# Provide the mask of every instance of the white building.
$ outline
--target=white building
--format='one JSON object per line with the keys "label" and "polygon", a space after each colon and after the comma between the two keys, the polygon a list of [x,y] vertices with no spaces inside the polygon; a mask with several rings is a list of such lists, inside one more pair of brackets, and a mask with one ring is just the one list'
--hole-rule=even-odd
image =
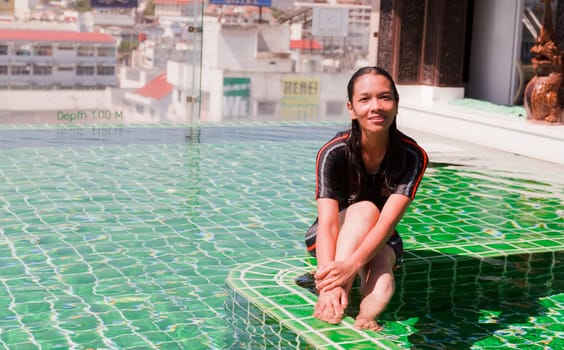
{"label": "white building", "polygon": [[117,53],[116,40],[107,34],[84,32],[33,30],[16,30],[0,29],[0,89],[96,89],[117,86],[116,68],[117,64]]}
{"label": "white building", "polygon": [[200,58],[201,50],[198,43],[195,43],[189,40],[182,40],[175,38],[161,38],[157,40],[148,39],[139,42],[138,47],[132,53],[131,66],[134,67],[150,69],[159,68],[164,71],[169,60],[176,61],[187,61],[191,62]]}
{"label": "white building", "polygon": [[132,27],[136,25],[137,19],[136,9],[126,8],[96,8],[91,11],[92,21],[95,28],[99,28],[112,26],[121,27]]}
{"label": "white building", "polygon": [[[295,2],[294,5],[297,9],[293,17],[291,12],[287,18],[293,22],[293,39],[315,39],[323,45],[325,53],[331,55],[339,52],[344,54],[348,51],[353,51],[358,55],[367,56],[369,51],[369,37],[371,30],[371,22],[373,18],[371,0],[339,0],[330,2],[319,2],[315,1]],[[304,13],[298,9],[310,9],[310,11]]]}
{"label": "white building", "polygon": [[251,75],[264,76],[261,80],[271,77],[273,73],[291,72],[291,66],[289,29],[287,25],[273,26],[266,24],[255,23],[243,24],[230,24],[220,23],[217,17],[205,17],[204,24],[202,55],[205,59],[202,63],[202,76],[208,77],[202,80],[201,92],[202,118],[213,121],[242,118],[251,115],[250,91],[252,88]]}
{"label": "white building", "polygon": [[200,78],[200,62],[169,62],[167,70],[167,80],[173,87],[170,112],[174,113],[177,119],[181,116],[185,116],[184,120],[195,120],[194,105],[201,104],[200,121],[264,120],[327,119],[341,117],[346,110],[342,91],[350,74],[332,73],[292,73],[292,60],[290,52],[290,32],[288,24],[272,25],[261,23],[246,23],[240,24],[224,23],[217,17],[204,17],[204,25],[201,70],[201,91],[198,97],[198,86]]}
{"label": "white building", "polygon": [[158,17],[160,22],[172,22],[191,23],[200,22],[196,19],[201,18],[203,5],[203,0],[153,0],[153,4],[155,5],[155,16]]}
{"label": "white building", "polygon": [[168,121],[168,112],[171,100],[172,92],[172,85],[167,82],[166,73],[162,73],[142,87],[132,92],[125,93],[124,99],[129,107],[128,115],[133,118],[137,122],[164,122]]}
{"label": "white building", "polygon": [[13,0],[14,2],[14,11],[16,18],[26,20],[30,18],[32,13],[34,9],[36,9],[39,2],[38,0]]}

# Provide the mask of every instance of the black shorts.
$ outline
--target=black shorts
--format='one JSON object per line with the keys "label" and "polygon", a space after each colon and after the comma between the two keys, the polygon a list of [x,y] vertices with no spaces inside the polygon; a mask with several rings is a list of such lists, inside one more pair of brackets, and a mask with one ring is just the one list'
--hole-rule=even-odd
{"label": "black shorts", "polygon": [[[404,251],[403,248],[403,242],[401,237],[396,230],[386,243],[388,245],[395,251],[396,260],[394,268],[401,266]],[[318,221],[317,218],[313,225],[306,231],[305,238],[305,243],[308,251],[314,258],[316,255],[315,247],[317,234]]]}

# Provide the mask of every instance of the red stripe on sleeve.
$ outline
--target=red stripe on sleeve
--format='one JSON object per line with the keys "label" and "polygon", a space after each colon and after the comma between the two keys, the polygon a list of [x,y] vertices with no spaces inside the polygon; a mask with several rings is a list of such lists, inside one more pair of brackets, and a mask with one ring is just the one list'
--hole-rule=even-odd
{"label": "red stripe on sleeve", "polygon": [[417,144],[417,143],[412,140],[407,138],[403,138],[402,141],[410,144],[414,146],[418,149],[422,156],[423,160],[423,164],[422,169],[415,183],[412,193],[410,197],[413,201],[414,198],[420,183],[423,177],[426,167],[427,169],[428,160],[428,156],[424,149]]}
{"label": "red stripe on sleeve", "polygon": [[320,168],[319,170],[320,163],[320,159],[324,153],[325,150],[329,147],[336,143],[346,139],[350,136],[349,135],[348,133],[346,134],[335,138],[326,143],[318,152],[316,160],[315,171],[316,179],[315,196],[316,200],[318,198],[319,190],[319,180]]}

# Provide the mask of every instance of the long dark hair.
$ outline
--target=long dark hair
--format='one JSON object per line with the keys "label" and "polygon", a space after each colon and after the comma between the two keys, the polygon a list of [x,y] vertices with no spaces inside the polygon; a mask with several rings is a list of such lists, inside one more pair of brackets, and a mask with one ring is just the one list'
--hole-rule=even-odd
{"label": "long dark hair", "polygon": [[[345,149],[347,160],[351,191],[349,202],[355,202],[361,194],[363,187],[367,180],[367,173],[362,159],[361,146],[361,130],[358,120],[353,119],[351,124],[350,135],[347,140]],[[404,167],[404,156],[402,150],[400,141],[402,134],[397,127],[396,118],[395,118],[389,129],[388,147],[386,152],[385,159],[394,159],[385,163],[388,165],[380,172],[381,176],[380,181],[387,189],[392,190],[396,186],[398,178]],[[399,94],[395,83],[389,73],[380,67],[368,66],[359,69],[352,75],[347,85],[348,101],[352,103],[354,91],[354,85],[357,79],[366,74],[371,74],[384,76],[390,83],[394,99],[397,105],[399,102]]]}

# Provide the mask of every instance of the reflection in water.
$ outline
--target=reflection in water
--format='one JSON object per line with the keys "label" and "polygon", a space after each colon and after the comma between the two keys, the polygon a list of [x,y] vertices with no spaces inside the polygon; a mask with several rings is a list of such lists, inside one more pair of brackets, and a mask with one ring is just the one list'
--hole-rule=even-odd
{"label": "reflection in water", "polygon": [[[482,259],[476,259],[464,256],[441,256],[419,251],[407,252],[406,264],[397,272],[397,293],[382,318],[385,323],[412,320],[408,342],[416,349],[443,349],[447,348],[468,349],[483,342],[496,342],[502,344],[504,340],[495,336],[515,332],[525,333],[538,326],[528,322],[534,317],[549,316],[550,312],[542,303],[542,298],[564,292],[564,279],[563,252],[553,252],[534,254],[525,254]],[[534,340],[551,342],[551,339],[542,339],[539,331]],[[409,256],[425,256],[425,258],[410,259]],[[559,320],[553,319],[554,324]],[[522,328],[515,327],[522,324]]]}

